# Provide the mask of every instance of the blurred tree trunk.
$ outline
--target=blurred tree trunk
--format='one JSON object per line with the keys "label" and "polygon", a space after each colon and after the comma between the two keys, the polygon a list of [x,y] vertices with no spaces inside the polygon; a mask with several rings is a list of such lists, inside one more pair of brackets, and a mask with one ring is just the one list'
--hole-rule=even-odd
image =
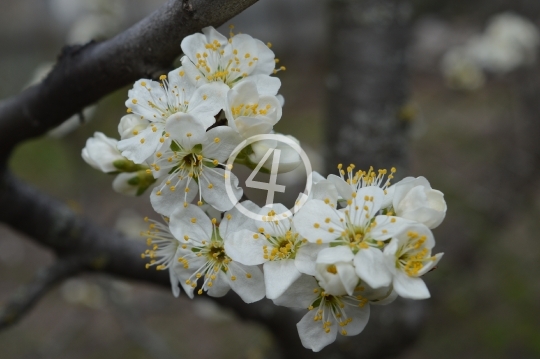
{"label": "blurred tree trunk", "polygon": [[329,52],[329,74],[327,79],[328,93],[327,148],[326,162],[328,174],[336,172],[335,167],[340,162],[345,166],[353,162],[358,168],[367,169],[371,165],[381,168],[388,168],[394,166],[401,170],[406,168],[408,151],[405,138],[406,122],[400,119],[408,93],[406,54],[410,33],[410,22],[411,9],[408,2],[396,0],[329,0],[330,25]]}
{"label": "blurred tree trunk", "polygon": [[[404,176],[407,166],[408,152],[406,134],[406,102],[408,95],[408,76],[406,60],[406,53],[410,35],[411,6],[407,1],[391,0],[328,0],[330,33],[329,42],[328,107],[326,129],[327,139],[326,167],[328,173],[338,173],[335,167],[339,163],[346,165],[353,163],[360,169],[397,167],[400,177]],[[344,358],[384,358],[397,355],[412,343],[417,336],[422,322],[424,303],[417,301],[398,300],[386,307],[372,306],[371,318],[364,332],[353,338],[338,338],[337,343],[324,349],[321,357]]]}

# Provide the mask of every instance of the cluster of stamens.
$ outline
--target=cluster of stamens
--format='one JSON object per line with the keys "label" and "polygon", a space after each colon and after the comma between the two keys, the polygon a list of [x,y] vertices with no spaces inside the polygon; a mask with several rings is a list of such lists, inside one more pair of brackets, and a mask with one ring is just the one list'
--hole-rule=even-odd
{"label": "cluster of stamens", "polygon": [[[321,290],[321,288],[315,288],[313,293],[318,293],[319,295],[315,301],[308,308],[310,311],[317,307],[317,311],[314,318],[314,321],[321,321],[323,329],[327,334],[331,332],[332,319],[337,322],[341,329],[340,333],[343,335],[347,335],[346,326],[352,322],[353,318],[347,316],[344,308],[348,305],[363,307],[369,302],[368,299],[359,294],[352,296],[337,296],[331,295]],[[360,286],[355,288],[355,293],[359,291],[363,291],[364,287]]]}
{"label": "cluster of stamens", "polygon": [[416,232],[410,230],[407,234],[409,239],[405,246],[401,250],[396,265],[402,267],[405,272],[410,276],[418,276],[419,271],[423,268],[425,262],[435,260],[437,257],[432,257],[429,250],[423,246],[427,238],[425,235],[421,236]]}
{"label": "cluster of stamens", "polygon": [[265,116],[271,108],[271,104],[267,104],[264,108],[259,108],[259,104],[239,104],[241,105],[231,107],[231,110],[234,117],[235,118],[242,116],[252,117],[260,115]]}
{"label": "cluster of stamens", "polygon": [[[174,259],[179,243],[169,231],[167,226],[155,221],[151,220],[150,219],[149,229],[140,233],[140,235],[147,238],[146,243],[149,248],[145,252],[141,254],[141,258],[149,258],[150,262],[145,265],[146,269],[149,269],[150,267],[155,265],[157,270],[164,270],[168,268],[174,260]],[[149,220],[146,216],[145,220],[147,223]]]}
{"label": "cluster of stamens", "polygon": [[[397,171],[396,168],[392,167],[388,175],[388,170],[384,169],[378,169],[377,174],[371,166],[368,171],[359,170],[355,172],[355,165],[351,164],[347,167],[345,172],[342,164],[338,164],[338,168],[341,178],[345,180],[348,184],[353,186],[357,189],[370,186],[378,186],[385,189],[391,185],[391,181],[394,177],[394,173]],[[384,180],[386,175],[386,181]]]}
{"label": "cluster of stamens", "polygon": [[[201,74],[194,78],[198,81],[203,77],[210,82],[222,82],[232,87],[238,81],[248,76],[256,65],[259,59],[248,52],[243,53],[239,53],[238,49],[232,48],[234,34],[232,30],[234,26],[230,24],[230,36],[227,43],[224,47],[219,41],[214,40],[210,43],[205,44],[205,51],[195,53],[196,58],[194,64]],[[232,57],[226,61],[222,58],[229,55],[226,46],[231,46]],[[278,69],[274,69],[273,74],[286,69],[283,65]],[[271,47],[270,42],[266,46]],[[276,58],[275,63],[280,62]]]}
{"label": "cluster of stamens", "polygon": [[[135,98],[131,99],[131,103],[136,106],[127,107],[127,112],[136,114],[141,116],[141,120],[145,118],[141,112],[136,108],[141,107],[154,113],[151,118],[147,118],[147,120],[158,122],[163,122],[171,115],[178,112],[186,112],[189,105],[189,99],[186,98],[185,89],[180,90],[177,85],[171,87],[167,79],[167,75],[161,75],[159,78],[160,82],[159,84],[164,90],[165,99],[161,97],[155,97],[151,87],[144,81],[140,81],[140,85],[147,91],[151,98],[144,103]],[[184,71],[180,69],[179,74],[181,77],[185,75]]]}

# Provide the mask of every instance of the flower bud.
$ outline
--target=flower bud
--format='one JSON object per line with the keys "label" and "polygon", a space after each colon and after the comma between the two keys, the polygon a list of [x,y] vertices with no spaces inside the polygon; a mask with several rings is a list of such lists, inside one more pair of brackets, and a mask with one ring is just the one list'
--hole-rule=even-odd
{"label": "flower bud", "polygon": [[393,205],[396,215],[408,219],[424,224],[429,228],[435,228],[441,223],[445,216],[447,208],[443,193],[437,190],[432,189],[426,178],[422,177],[415,178],[411,177],[407,177],[394,185],[392,191],[394,192],[393,199]]}
{"label": "flower bud", "polygon": [[143,130],[149,126],[149,120],[141,119],[138,115],[129,114],[122,117],[118,126],[118,131],[122,140],[130,138],[136,135]]}
{"label": "flower bud", "polygon": [[126,173],[121,173],[117,176],[113,182],[112,186],[114,190],[118,193],[130,196],[138,196],[142,194],[147,188],[155,182],[153,175],[145,170],[140,170],[136,172]]}
{"label": "flower bud", "polygon": [[114,165],[115,161],[124,160],[125,159],[117,148],[118,141],[115,139],[106,137],[102,132],[96,132],[93,137],[89,138],[86,143],[86,145],[83,149],[81,154],[83,159],[92,167],[106,173],[113,172],[117,172],[118,168]]}

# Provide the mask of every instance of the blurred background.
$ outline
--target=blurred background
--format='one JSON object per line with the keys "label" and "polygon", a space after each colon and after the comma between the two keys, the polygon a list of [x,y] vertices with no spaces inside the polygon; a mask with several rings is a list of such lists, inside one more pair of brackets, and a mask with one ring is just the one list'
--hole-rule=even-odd
{"label": "blurred background", "polygon": [[[437,270],[425,276],[433,297],[425,303],[424,323],[415,342],[393,357],[398,358],[540,358],[540,223],[540,58],[540,2],[536,0],[417,0],[398,3],[406,21],[405,65],[400,75],[405,83],[399,115],[403,152],[398,158],[401,175],[426,176],[434,187],[444,192],[448,207],[447,219],[434,232],[437,241],[436,252],[446,252]],[[167,289],[95,275],[84,275],[69,279],[47,294],[23,321],[0,334],[1,357],[6,359],[33,358],[264,358],[274,343],[270,334],[259,324],[242,322],[203,297],[192,301],[183,296],[176,300]],[[333,120],[328,93],[336,86],[330,33],[335,33],[331,1],[313,0],[262,0],[231,21],[238,30],[273,44],[273,50],[287,70],[279,73],[285,104],[282,118],[275,130],[298,137],[318,172],[335,167],[325,125]],[[71,127],[82,121],[78,116],[46,137],[20,145],[12,157],[10,167],[18,176],[55,197],[66,201],[71,208],[101,225],[117,229],[138,239],[143,217],[153,213],[146,195],[136,199],[115,194],[111,188],[113,177],[94,171],[79,156],[87,138],[97,130],[116,138],[118,121],[125,111],[127,88],[117,91],[84,112],[84,124],[73,132]],[[146,16],[165,1],[153,0],[2,0],[0,15],[0,98],[12,96],[44,76],[64,45],[111,37]],[[7,300],[20,284],[29,281],[37,270],[53,262],[52,253],[0,224],[0,302]],[[292,184],[294,175],[282,179]]]}

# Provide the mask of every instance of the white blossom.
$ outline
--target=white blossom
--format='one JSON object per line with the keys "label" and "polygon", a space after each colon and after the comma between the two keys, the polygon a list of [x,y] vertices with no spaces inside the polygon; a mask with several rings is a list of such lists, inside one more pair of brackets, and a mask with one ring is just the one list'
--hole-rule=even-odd
{"label": "white blossom", "polygon": [[[231,234],[243,228],[246,224],[246,219],[238,210],[234,209],[224,214],[224,218],[218,227],[216,218],[211,220],[199,207],[192,205],[180,208],[173,213],[170,220],[170,229],[174,236],[181,241],[178,260],[180,265],[176,267],[176,274],[182,280],[182,284],[187,294],[191,297],[199,279],[202,279],[202,286],[197,294],[202,294],[205,290],[210,296],[219,297],[225,295],[231,288],[247,303],[255,302],[263,298],[265,292],[263,274],[257,266],[246,266],[231,259],[224,248],[224,243]],[[244,205],[249,207],[249,203]]]}
{"label": "white blossom", "polygon": [[240,83],[229,91],[227,95],[227,105],[225,110],[225,114],[228,121],[228,125],[239,133],[245,138],[260,134],[270,133],[276,123],[280,120],[282,113],[280,102],[276,96],[262,95],[258,95],[256,84],[252,81],[247,80]]}
{"label": "white blossom", "polygon": [[[164,129],[169,133],[175,133],[175,137],[170,143],[166,143],[153,155],[153,161],[150,166],[155,178],[162,180],[160,184],[153,189],[150,199],[154,208],[158,213],[169,216],[180,205],[186,205],[194,199],[199,194],[199,204],[203,200],[217,209],[221,211],[230,209],[236,204],[230,201],[225,188],[225,181],[226,171],[217,165],[223,166],[230,154],[242,139],[234,130],[226,126],[218,126],[206,132],[204,127],[196,119],[186,114],[180,117],[173,116]],[[238,187],[238,178],[231,173],[232,188],[238,200],[242,194],[242,189]]]}
{"label": "white blossom", "polygon": [[171,233],[168,227],[161,223],[145,218],[145,220],[150,222],[148,231],[141,232],[141,236],[146,237],[146,243],[150,248],[140,255],[143,258],[149,258],[150,262],[146,264],[146,270],[153,266],[158,270],[163,270],[168,269],[173,295],[178,298],[180,291],[179,284],[182,284],[181,279],[176,273],[173,267],[178,266],[177,253],[180,243]]}
{"label": "white blossom", "polygon": [[291,218],[283,218],[283,213],[287,212],[287,208],[279,203],[258,210],[259,214],[263,216],[264,222],[251,220],[253,228],[235,232],[225,241],[225,250],[231,259],[247,265],[258,265],[263,264],[266,295],[270,300],[279,297],[302,273],[315,275],[315,258],[318,251],[325,247],[309,243],[298,234],[293,227]]}
{"label": "white blossom", "polygon": [[431,251],[435,244],[435,241],[431,232],[426,226],[417,223],[413,223],[400,233],[394,236],[384,251],[387,267],[392,273],[392,282],[394,290],[401,296],[405,298],[418,299],[430,298],[429,292],[424,282],[420,277],[436,266],[436,265],[442,257],[443,252],[432,256]]}
{"label": "white blossom", "polygon": [[390,238],[395,234],[399,233],[409,221],[396,217],[384,215],[377,215],[381,209],[385,196],[383,189],[377,186],[367,186],[359,189],[351,194],[351,198],[347,200],[347,206],[339,211],[323,201],[316,199],[307,201],[293,219],[295,227],[299,233],[309,241],[315,243],[330,243],[333,247],[327,249],[324,253],[336,252],[336,256],[340,256],[344,246],[354,257],[353,261],[356,273],[360,278],[374,288],[388,286],[392,280],[390,272],[385,266],[382,250]]}
{"label": "white blossom", "polygon": [[281,84],[279,79],[268,75],[275,73],[275,66],[274,53],[264,43],[245,34],[232,35],[229,39],[219,33],[212,27],[202,28],[202,34],[198,33],[185,37],[180,46],[185,56],[181,60],[187,75],[196,86],[200,86],[206,83],[223,83],[232,88],[241,83],[244,79],[248,79],[256,84],[257,92],[262,95],[276,95]]}
{"label": "white blossom", "polygon": [[395,300],[395,294],[390,287],[373,290],[363,283],[359,283],[354,289],[353,295],[333,295],[329,293],[311,276],[302,275],[283,295],[274,300],[274,304],[295,308],[308,308],[309,310],[296,326],[302,343],[305,347],[317,352],[336,340],[338,332],[345,336],[354,336],[363,331],[369,319],[370,311],[370,304],[387,304]]}
{"label": "white blossom", "polygon": [[142,163],[154,154],[161,145],[169,142],[176,135],[166,130],[166,124],[172,119],[177,120],[185,116],[196,119],[204,129],[215,123],[215,116],[223,106],[228,88],[221,84],[207,85],[196,88],[188,81],[182,68],[178,68],[165,75],[160,76],[161,82],[143,79],[136,82],[134,86],[128,93],[129,98],[126,103],[128,113],[132,113],[149,122],[147,128],[141,129],[143,121],[134,126],[132,130],[132,138],[125,134],[125,130],[131,126],[123,124],[121,129],[123,140],[119,142],[118,147],[124,156],[136,163]]}
{"label": "white blossom", "polygon": [[106,173],[113,172],[117,172],[118,168],[114,164],[115,161],[125,161],[125,159],[117,148],[118,141],[116,139],[110,138],[99,132],[95,132],[93,137],[89,138],[86,143],[86,145],[82,150],[82,158],[91,166],[96,169]]}
{"label": "white blossom", "polygon": [[407,177],[393,185],[388,190],[393,193],[393,208],[397,216],[412,220],[423,224],[430,228],[435,228],[442,222],[445,217],[447,208],[443,193],[437,190],[432,189],[427,179],[423,177],[414,178],[412,177]]}
{"label": "white blossom", "polygon": [[352,164],[347,167],[346,171],[342,169],[342,164],[338,164],[339,176],[331,174],[328,177],[328,181],[334,184],[341,198],[347,201],[352,199],[354,194],[361,188],[373,186],[382,188],[384,193],[383,200],[381,204],[381,208],[385,208],[391,205],[392,199],[386,190],[390,185],[390,181],[394,178],[395,168],[391,168],[390,173],[385,169],[379,169],[376,174],[372,167],[367,171],[357,170],[359,171],[354,171],[355,165]]}
{"label": "white blossom", "polygon": [[137,171],[131,172],[126,172],[118,174],[114,180],[112,184],[113,190],[121,194],[129,196],[138,196],[144,193],[155,181],[151,173],[149,174],[146,169],[142,169]]}

